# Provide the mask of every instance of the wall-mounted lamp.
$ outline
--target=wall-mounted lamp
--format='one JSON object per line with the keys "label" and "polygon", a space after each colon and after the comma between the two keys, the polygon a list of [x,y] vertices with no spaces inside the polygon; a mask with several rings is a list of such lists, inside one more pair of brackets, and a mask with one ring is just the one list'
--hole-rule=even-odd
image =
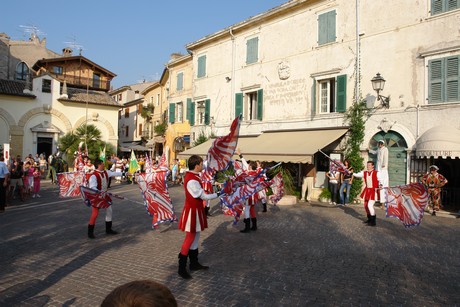
{"label": "wall-mounted lamp", "polygon": [[371,79],[373,89],[377,92],[377,100],[381,102],[382,107],[386,108],[390,108],[389,107],[390,98],[379,94],[381,90],[382,91],[383,91],[386,80],[379,74],[381,73],[377,73],[377,75]]}
{"label": "wall-mounted lamp", "polygon": [[227,76],[225,78],[227,82],[230,82],[231,80],[231,78]]}

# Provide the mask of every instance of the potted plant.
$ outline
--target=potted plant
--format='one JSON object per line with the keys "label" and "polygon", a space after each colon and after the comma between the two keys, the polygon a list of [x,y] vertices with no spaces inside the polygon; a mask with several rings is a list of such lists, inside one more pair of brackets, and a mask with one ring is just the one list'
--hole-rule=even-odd
{"label": "potted plant", "polygon": [[328,188],[323,188],[319,196],[319,201],[322,202],[329,202],[331,198],[331,193]]}

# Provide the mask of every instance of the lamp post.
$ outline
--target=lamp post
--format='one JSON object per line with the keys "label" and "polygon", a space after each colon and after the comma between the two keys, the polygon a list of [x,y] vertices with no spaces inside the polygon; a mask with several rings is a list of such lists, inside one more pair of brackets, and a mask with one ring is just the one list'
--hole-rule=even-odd
{"label": "lamp post", "polygon": [[377,92],[377,100],[381,102],[382,107],[386,108],[390,108],[389,107],[390,98],[382,95],[380,95],[380,91],[383,91],[386,80],[379,74],[381,73],[377,73],[371,80],[373,89]]}

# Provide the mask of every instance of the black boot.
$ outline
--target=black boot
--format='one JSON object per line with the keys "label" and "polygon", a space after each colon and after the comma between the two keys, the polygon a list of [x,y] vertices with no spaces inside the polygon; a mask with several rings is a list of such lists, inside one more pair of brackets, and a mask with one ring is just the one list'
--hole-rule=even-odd
{"label": "black boot", "polygon": [[198,249],[194,249],[196,250],[189,250],[189,254],[188,256],[190,260],[190,266],[189,264],[190,271],[203,270],[205,270],[209,268],[209,266],[205,266],[201,265],[198,261],[198,253],[199,255]]}
{"label": "black boot", "polygon": [[246,233],[250,232],[250,219],[248,218],[246,219],[243,220],[243,221],[245,225],[245,228],[242,230],[239,231],[242,233]]}
{"label": "black boot", "polygon": [[94,232],[95,225],[88,225],[88,238],[93,239],[95,239]]}
{"label": "black boot", "polygon": [[376,226],[376,215],[372,216],[371,215],[369,223],[366,225],[371,226]]}
{"label": "black boot", "polygon": [[113,230],[112,229],[112,221],[108,222],[106,220],[106,234],[114,235],[119,233]]}
{"label": "black boot", "polygon": [[257,229],[257,218],[251,218],[252,223],[252,227],[250,229],[254,231],[258,230]]}
{"label": "black boot", "polygon": [[367,220],[362,222],[365,224],[368,224],[370,222],[371,216],[370,214],[367,214]]}
{"label": "black boot", "polygon": [[265,203],[261,204],[263,205],[263,211],[261,212],[267,212],[267,204]]}
{"label": "black boot", "polygon": [[209,213],[210,209],[211,208],[206,206],[204,209],[206,217],[211,217],[211,214]]}
{"label": "black boot", "polygon": [[178,256],[179,260],[179,266],[178,273],[182,278],[186,279],[190,279],[193,277],[187,272],[186,268],[187,260],[187,255],[182,255],[180,252]]}

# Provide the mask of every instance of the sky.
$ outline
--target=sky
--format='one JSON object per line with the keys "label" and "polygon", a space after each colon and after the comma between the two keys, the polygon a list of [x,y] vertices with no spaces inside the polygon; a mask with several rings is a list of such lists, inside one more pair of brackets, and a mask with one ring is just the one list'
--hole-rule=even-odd
{"label": "sky", "polygon": [[81,47],[83,56],[117,75],[111,82],[114,89],[144,81],[157,81],[172,53],[186,54],[186,45],[251,17],[288,2],[288,0],[233,0],[229,1],[215,0],[180,0],[164,1],[142,0],[123,1],[95,0],[83,0],[71,2],[59,0],[38,1],[34,0],[16,0],[2,3],[2,16],[0,20],[0,33],[4,31],[12,40],[28,40],[31,28],[36,29],[40,38],[46,37],[46,48],[60,54],[63,48],[77,46],[73,54],[78,54]]}

